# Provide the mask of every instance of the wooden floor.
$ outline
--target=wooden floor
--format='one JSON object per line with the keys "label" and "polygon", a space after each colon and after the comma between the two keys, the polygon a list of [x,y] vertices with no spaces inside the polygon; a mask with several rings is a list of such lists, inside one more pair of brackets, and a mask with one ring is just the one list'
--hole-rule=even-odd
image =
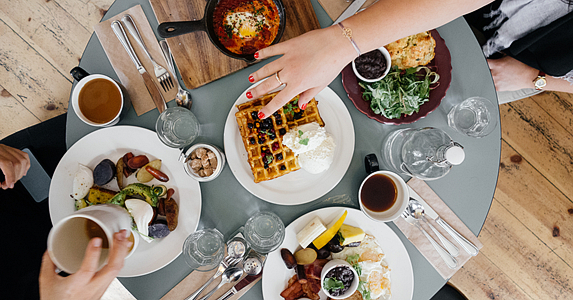
{"label": "wooden floor", "polygon": [[[500,106],[502,137],[502,148],[499,178],[493,203],[480,237],[485,246],[477,257],[469,261],[450,281],[471,299],[573,299],[573,95],[561,93],[544,93],[534,97]],[[0,138],[32,125],[66,112],[72,80],[68,71],[78,64],[82,53],[93,31],[92,26],[96,25],[114,0],[0,0]]]}

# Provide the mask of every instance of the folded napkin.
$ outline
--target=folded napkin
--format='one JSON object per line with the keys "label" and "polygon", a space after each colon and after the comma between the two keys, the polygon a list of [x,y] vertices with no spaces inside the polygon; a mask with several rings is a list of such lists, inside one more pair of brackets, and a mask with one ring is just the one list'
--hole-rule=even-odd
{"label": "folded napkin", "polygon": [[[156,107],[150,95],[140,74],[124,48],[111,28],[111,23],[122,18],[126,14],[131,15],[148,50],[153,58],[158,64],[167,69],[167,64],[164,58],[158,42],[144,12],[139,4],[113,17],[94,26],[94,29],[112,66],[124,87],[138,116],[156,108]],[[155,76],[153,65],[141,47],[135,40],[124,25],[124,30],[139,60],[156,83],[166,102],[174,99],[177,92],[177,88],[173,88],[167,92],[164,91]],[[171,74],[173,80],[177,80],[175,74]]]}
{"label": "folded napkin", "polygon": [[[162,300],[180,300],[186,298],[200,287],[212,277],[216,270],[211,270],[213,271],[205,272],[193,271],[171,290],[160,299]],[[236,294],[227,300],[237,300],[258,282],[263,277],[261,276],[244,288],[242,289]],[[227,283],[220,288],[210,299],[213,300],[217,299],[230,289],[236,283]],[[220,282],[221,276],[212,282],[201,294],[199,298],[207,294],[212,289],[216,287]],[[247,275],[244,275],[238,282]]]}
{"label": "folded napkin", "polygon": [[[337,0],[318,0],[318,1],[333,21],[337,19],[352,2],[353,1]],[[379,0],[367,0],[360,8],[363,9],[378,1]]]}
{"label": "folded napkin", "polygon": [[[456,269],[450,269],[436,251],[424,235],[415,226],[408,223],[402,217],[393,222],[438,272],[444,279],[448,279],[472,257],[440,226],[433,220],[427,218],[432,225],[459,249],[459,254],[456,258],[458,265]],[[424,181],[414,178],[406,183],[430,206],[437,212],[440,217],[469,241],[473,243],[479,250],[484,246],[478,239],[456,215]],[[441,245],[440,241],[437,237],[426,224],[421,223],[428,233]]]}

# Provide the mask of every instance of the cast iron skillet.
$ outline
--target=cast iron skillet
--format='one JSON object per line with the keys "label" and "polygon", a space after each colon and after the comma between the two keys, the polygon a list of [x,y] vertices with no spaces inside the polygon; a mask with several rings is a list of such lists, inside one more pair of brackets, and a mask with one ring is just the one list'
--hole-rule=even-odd
{"label": "cast iron skillet", "polygon": [[[230,57],[244,60],[249,63],[255,62],[254,54],[237,54],[232,52],[225,48],[223,44],[219,40],[214,28],[213,21],[213,15],[215,8],[219,1],[220,0],[208,0],[202,20],[192,21],[170,22],[159,23],[158,30],[159,35],[164,38],[168,38],[196,31],[205,31],[213,44],[223,53]],[[280,19],[279,29],[275,38],[271,44],[276,44],[281,38],[285,28],[286,20],[283,4],[281,0],[271,0],[277,7]]]}

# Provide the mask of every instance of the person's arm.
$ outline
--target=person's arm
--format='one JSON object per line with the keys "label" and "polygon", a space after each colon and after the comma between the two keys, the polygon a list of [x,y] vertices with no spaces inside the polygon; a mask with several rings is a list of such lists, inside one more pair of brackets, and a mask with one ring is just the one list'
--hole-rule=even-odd
{"label": "person's arm", "polygon": [[93,238],[88,245],[83,262],[80,269],[74,274],[67,277],[63,277],[55,273],[56,267],[46,251],[43,257],[39,280],[40,290],[40,299],[45,300],[52,300],[100,299],[115,277],[118,275],[124,264],[124,260],[128,253],[131,243],[126,237],[130,232],[126,230],[122,230],[114,234],[114,241],[113,246],[110,250],[108,263],[101,270],[97,271],[101,250],[102,238]]}
{"label": "person's arm", "polygon": [[[249,82],[255,82],[278,73],[281,82],[286,84],[285,88],[266,106],[261,110],[259,115],[263,118],[268,116],[285,104],[296,95],[300,94],[299,106],[304,109],[306,104],[310,100],[330,83],[348,63],[358,56],[350,42],[343,34],[341,28],[338,25],[312,31],[300,36],[258,51],[255,55],[259,60],[277,55],[284,56],[264,66],[249,76]],[[361,52],[365,53],[390,43],[403,37],[438,27],[462,15],[470,12],[492,1],[493,0],[439,0],[435,1],[419,0],[381,0],[365,10],[343,21],[343,25],[351,30],[353,38]],[[247,92],[247,97],[253,99],[261,96],[280,85],[278,81],[273,77]]]}
{"label": "person's arm", "polygon": [[[533,82],[537,77],[540,71],[509,56],[504,57],[499,59],[488,59],[488,62],[494,82],[497,91],[513,91],[528,88],[534,88]],[[573,93],[573,85],[564,79],[557,78],[547,75],[546,77],[547,85],[542,89],[548,91],[556,91]]]}
{"label": "person's arm", "polygon": [[27,153],[17,149],[1,144],[0,145],[0,167],[5,177],[5,181],[0,183],[2,189],[13,188],[15,183],[28,173],[27,172],[30,167],[30,161]]}

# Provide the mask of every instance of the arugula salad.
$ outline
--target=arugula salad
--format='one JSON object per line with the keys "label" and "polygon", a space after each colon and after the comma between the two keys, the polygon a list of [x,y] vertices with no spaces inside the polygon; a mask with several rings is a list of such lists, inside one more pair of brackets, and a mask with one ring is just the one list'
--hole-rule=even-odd
{"label": "arugula salad", "polygon": [[418,112],[421,105],[429,100],[430,85],[438,82],[440,76],[435,72],[431,71],[428,67],[422,66],[400,70],[394,65],[389,73],[381,80],[373,83],[361,82],[358,84],[365,90],[363,94],[363,99],[370,102],[370,107],[376,114],[380,114],[388,119],[395,119],[399,118],[403,115],[409,115]]}

